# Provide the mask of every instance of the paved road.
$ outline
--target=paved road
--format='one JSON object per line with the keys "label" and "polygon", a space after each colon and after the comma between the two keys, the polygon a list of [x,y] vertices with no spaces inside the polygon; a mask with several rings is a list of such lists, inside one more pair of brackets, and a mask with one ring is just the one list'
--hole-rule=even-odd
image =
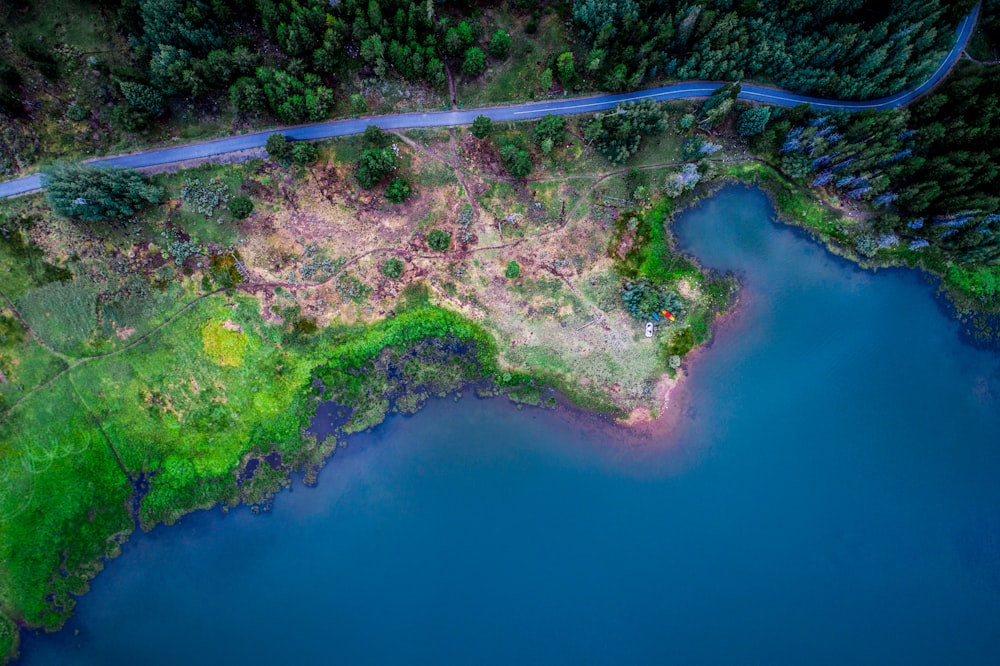
{"label": "paved road", "polygon": [[[612,109],[620,103],[648,99],[662,101],[710,96],[723,82],[684,82],[683,83],[628,93],[577,98],[564,98],[552,101],[452,111],[401,114],[331,121],[316,124],[268,130],[204,142],[94,160],[89,162],[98,165],[125,168],[138,168],[154,166],[262,147],[270,134],[279,131],[291,139],[302,140],[320,139],[362,133],[367,125],[376,125],[384,129],[409,129],[425,127],[443,127],[470,124],[477,115],[485,115],[496,121],[525,120],[538,118],[548,114],[565,115],[595,112]],[[863,102],[821,99],[749,83],[742,86],[741,99],[788,107],[803,104],[825,109],[853,111],[868,109],[889,109],[903,106],[925,94],[944,78],[960,57],[973,31],[980,8],[978,4],[956,29],[956,43],[935,73],[922,85],[892,96]],[[40,189],[40,178],[38,174],[0,183],[0,199]]]}

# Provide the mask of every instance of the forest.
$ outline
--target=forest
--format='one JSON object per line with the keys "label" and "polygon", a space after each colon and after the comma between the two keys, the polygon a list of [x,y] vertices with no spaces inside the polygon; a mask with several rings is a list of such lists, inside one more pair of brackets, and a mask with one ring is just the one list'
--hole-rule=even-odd
{"label": "forest", "polygon": [[[210,100],[244,114],[268,114],[288,124],[330,118],[342,98],[357,113],[367,112],[366,100],[343,84],[357,79],[400,80],[446,90],[449,76],[480,77],[489,64],[509,58],[512,35],[482,19],[484,7],[473,4],[419,0],[104,0],[95,7],[114,32],[128,36],[120,54],[87,58],[87,66],[102,78],[104,100],[113,104],[110,121],[124,131],[140,130],[171,111],[171,100]],[[563,21],[572,47],[541,64],[542,89],[623,91],[673,79],[757,80],[795,91],[842,99],[863,99],[895,93],[929,77],[952,43],[954,25],[972,8],[971,0],[947,3],[936,0],[901,0],[876,6],[859,0],[798,0],[788,3],[766,3],[761,0],[707,0],[699,3],[625,0],[576,0],[542,7]],[[39,34],[34,40],[22,36],[0,52],[0,108],[11,117],[29,112],[33,74],[54,82],[69,69],[66,46]],[[46,9],[27,0],[8,0],[1,8],[5,22],[17,24]],[[539,7],[517,0],[505,10],[526,17],[524,32],[537,31]],[[66,113],[87,115],[89,109],[71,106]],[[983,26],[994,26],[988,10]]]}
{"label": "forest", "polygon": [[[751,0],[577,0],[542,5],[514,0],[497,11],[482,3],[423,0],[105,0],[84,4],[124,38],[108,51],[88,56],[43,34],[31,39],[20,29],[52,9],[44,0],[5,0],[0,15],[16,34],[0,51],[0,173],[14,174],[60,152],[31,134],[51,121],[38,112],[61,108],[68,121],[84,121],[117,146],[115,136],[155,136],[161,126],[182,133],[203,114],[228,114],[239,127],[312,122],[343,115],[371,113],[364,88],[372,82],[388,82],[449,96],[448,89],[484,80],[489,91],[489,70],[517,57],[511,47],[535,38],[541,21],[562,23],[564,40],[532,67],[543,95],[630,90],[676,80],[753,80],[804,93],[841,99],[864,99],[892,94],[927,79],[953,42],[955,26],[975,4],[971,1],[903,0],[877,4],[853,0],[794,0],[783,4]],[[738,85],[729,96],[714,96],[697,121],[703,139],[691,152],[711,150],[712,138],[731,117],[756,153],[772,157],[790,179],[878,214],[872,230],[857,241],[859,254],[870,257],[883,248],[932,249],[938,268],[954,263],[994,266],[1000,261],[996,118],[1000,104],[1000,75],[994,66],[964,63],[937,90],[903,110],[853,115],[796,110],[746,110],[737,105]],[[651,131],[641,106],[624,114],[606,116],[587,127],[588,139],[611,164],[624,164],[637,149],[642,135]],[[997,58],[999,0],[986,1],[970,49],[981,58]],[[501,159],[514,177],[528,177],[533,169],[525,147],[506,142]],[[374,148],[356,175],[370,185],[382,178]],[[535,137],[537,146],[550,149],[563,133],[557,128],[551,137]],[[497,14],[509,14],[515,21],[500,25]],[[44,105],[39,91],[55,91]]]}

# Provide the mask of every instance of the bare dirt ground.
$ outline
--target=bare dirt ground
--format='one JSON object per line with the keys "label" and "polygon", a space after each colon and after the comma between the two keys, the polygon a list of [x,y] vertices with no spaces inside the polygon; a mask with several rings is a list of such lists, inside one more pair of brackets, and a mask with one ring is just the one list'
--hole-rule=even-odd
{"label": "bare dirt ground", "polygon": [[[435,300],[484,324],[497,338],[504,366],[563,378],[583,391],[605,396],[640,421],[656,417],[665,406],[672,382],[663,382],[663,366],[654,340],[645,338],[642,326],[620,308],[619,280],[606,253],[611,234],[608,210],[599,205],[595,189],[606,177],[552,172],[535,180],[519,181],[506,176],[494,147],[462,131],[439,131],[399,137],[396,145],[415,180],[415,195],[401,205],[387,201],[379,188],[369,191],[359,189],[347,164],[324,160],[309,168],[306,177],[295,180],[290,172],[270,171],[273,182],[266,201],[245,225],[246,235],[238,249],[257,282],[287,284],[301,310],[322,325],[337,321],[373,321],[391,312],[403,288],[420,280],[428,285]],[[451,247],[443,252],[433,251],[424,236],[435,228],[451,234]],[[405,263],[403,278],[394,281],[381,274],[382,264],[392,256]],[[264,314],[273,318],[283,299],[269,294],[263,297]],[[505,269],[512,260],[521,267],[518,279],[505,278]],[[419,174],[439,174],[423,183]],[[657,335],[670,335],[669,325]]]}

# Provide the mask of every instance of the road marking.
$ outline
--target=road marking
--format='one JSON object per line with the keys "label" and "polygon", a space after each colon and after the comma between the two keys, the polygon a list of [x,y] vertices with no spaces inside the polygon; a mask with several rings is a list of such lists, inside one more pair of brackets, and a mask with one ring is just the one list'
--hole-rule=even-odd
{"label": "road marking", "polygon": [[[610,104],[619,104],[644,99],[677,94],[688,95],[692,97],[700,96],[696,93],[712,93],[724,84],[720,84],[711,88],[679,89],[660,90],[655,92],[631,95],[616,101],[608,97],[603,99],[585,103],[543,108],[541,104],[535,108],[527,110],[513,112],[512,115],[520,115],[544,112],[549,113]],[[681,87],[686,84],[676,84]]]}

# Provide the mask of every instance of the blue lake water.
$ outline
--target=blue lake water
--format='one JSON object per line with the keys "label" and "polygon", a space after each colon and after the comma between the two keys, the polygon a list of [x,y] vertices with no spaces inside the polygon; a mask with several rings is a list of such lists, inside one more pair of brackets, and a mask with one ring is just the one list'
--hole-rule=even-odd
{"label": "blue lake water", "polygon": [[132,539],[97,579],[62,634],[24,637],[23,664],[330,663],[824,663],[986,664],[1000,661],[1000,355],[967,347],[923,277],[908,271],[864,272],[827,253],[800,232],[772,223],[770,204],[758,191],[730,187],[679,218],[682,245],[709,266],[738,272],[745,284],[741,306],[719,328],[714,345],[698,355],[674,406],[684,410],[676,434],[631,438],[569,411],[518,410],[503,400],[439,400],[414,417],[394,417],[333,457],[315,489],[298,486],[278,497],[270,514],[204,512]]}

